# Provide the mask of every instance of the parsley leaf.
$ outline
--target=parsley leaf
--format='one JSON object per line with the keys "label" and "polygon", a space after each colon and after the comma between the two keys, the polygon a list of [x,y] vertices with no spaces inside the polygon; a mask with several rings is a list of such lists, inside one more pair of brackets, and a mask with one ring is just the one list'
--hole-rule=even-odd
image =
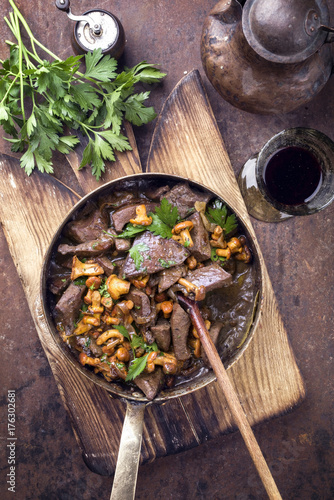
{"label": "parsley leaf", "polygon": [[174,265],[176,264],[176,262],[172,260],[165,261],[164,259],[160,259],[159,257],[158,261],[161,265],[162,266],[165,268],[169,268]]}
{"label": "parsley leaf", "polygon": [[172,234],[171,227],[164,223],[159,217],[159,216],[153,213],[149,213],[149,214],[152,218],[152,223],[148,226],[146,226],[146,230],[147,229],[157,236],[161,236],[163,238],[172,238]]}
{"label": "parsley leaf", "polygon": [[137,358],[130,362],[128,373],[126,377],[125,381],[129,381],[134,379],[145,369],[149,353],[147,353],[147,354],[141,357]]}
{"label": "parsley leaf", "polygon": [[213,262],[217,262],[218,260],[222,262],[223,264],[226,260],[226,258],[224,257],[218,256],[216,253],[216,248],[211,248],[211,257],[210,257]]}
{"label": "parsley leaf", "polygon": [[131,342],[131,338],[129,333],[127,329],[122,325],[113,325],[113,328],[119,331],[125,338]]}
{"label": "parsley leaf", "polygon": [[219,200],[215,200],[212,207],[208,207],[206,214],[205,214],[209,221],[218,225],[222,227],[226,235],[230,233],[237,228],[237,220],[235,214],[227,215],[227,207]]}
{"label": "parsley leaf", "polygon": [[108,55],[103,57],[101,49],[97,50],[91,51],[85,54],[86,71],[84,75],[86,79],[91,79],[98,80],[104,82],[109,82],[111,78],[115,78],[117,75],[116,71],[117,65],[117,61]]}
{"label": "parsley leaf", "polygon": [[128,223],[126,226],[124,231],[120,234],[115,237],[120,238],[130,238],[135,236],[138,234],[143,232],[148,229],[148,226],[132,225],[134,224]]}
{"label": "parsley leaf", "polygon": [[80,286],[85,285],[87,280],[87,276],[83,276],[76,278],[73,282],[75,285]]}
{"label": "parsley leaf", "polygon": [[162,73],[150,64],[145,61],[143,61],[135,66],[132,70],[134,75],[140,75],[141,82],[142,81],[146,83],[152,84],[160,81],[165,75],[166,74]]}
{"label": "parsley leaf", "polygon": [[139,243],[134,245],[130,248],[129,253],[135,264],[136,270],[139,270],[144,260],[143,252],[147,252],[150,248],[144,243]]}
{"label": "parsley leaf", "polygon": [[147,230],[152,232],[154,235],[163,237],[164,238],[171,238],[172,236],[171,228],[160,219],[159,216],[151,212],[149,214],[152,218],[152,223],[148,226],[134,225],[130,223],[127,224],[123,232],[116,236],[118,238],[131,238]]}
{"label": "parsley leaf", "polygon": [[179,218],[178,208],[170,203],[169,202],[166,198],[163,198],[160,203],[160,207],[156,207],[155,212],[157,214],[161,221],[172,228],[174,227]]}
{"label": "parsley leaf", "polygon": [[147,123],[153,120],[157,116],[155,112],[153,107],[148,107],[144,106],[143,101],[147,99],[149,95],[149,92],[139,94],[135,94],[129,97],[124,104],[125,115],[125,119],[137,126],[140,126]]}
{"label": "parsley leaf", "polygon": [[132,339],[131,344],[134,349],[138,348],[142,348],[143,349],[147,352],[158,351],[158,348],[156,342],[154,342],[151,344],[149,344],[145,343],[145,342],[141,336],[137,335],[133,335]]}
{"label": "parsley leaf", "polygon": [[101,296],[102,297],[110,298],[110,293],[108,292],[108,288],[106,284],[106,279],[101,285],[98,290]]}
{"label": "parsley leaf", "polygon": [[147,226],[134,225],[130,223],[127,224],[124,231],[116,237],[121,238],[131,238],[147,230],[151,232],[155,235],[164,238],[172,238],[172,229],[180,218],[177,207],[170,204],[165,197],[161,201],[160,206],[155,208],[155,213],[150,212],[149,214],[152,218],[152,223]]}
{"label": "parsley leaf", "polygon": [[141,336],[133,335],[131,343],[132,349],[141,348],[145,350],[146,354],[138,358],[136,358],[130,363],[129,368],[128,374],[126,378],[126,381],[132,380],[138,376],[145,369],[149,353],[154,351],[158,351],[157,343],[149,344],[145,343]]}

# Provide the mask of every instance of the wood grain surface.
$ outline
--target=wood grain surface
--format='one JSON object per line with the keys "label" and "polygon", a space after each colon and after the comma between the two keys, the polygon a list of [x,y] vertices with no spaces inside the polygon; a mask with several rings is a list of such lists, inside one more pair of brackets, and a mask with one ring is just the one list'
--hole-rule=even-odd
{"label": "wood grain surface", "polygon": [[[78,197],[54,178],[35,172],[28,178],[20,168],[17,159],[2,155],[0,161],[0,188],[1,195],[0,216],[12,257],[18,271],[40,339],[49,361],[65,406],[70,416],[73,429],[87,465],[94,471],[103,475],[113,475],[125,408],[124,404],[79,375],[66,361],[52,339],[44,321],[39,302],[40,271],[46,249],[58,226]],[[180,81],[167,100],[157,122],[148,160],[148,171],[178,174],[202,183],[220,194],[238,213],[256,240],[231,167],[228,156],[197,71],[193,71]],[[244,355],[228,372],[251,425],[288,411],[304,398],[304,386],[282,322],[261,252],[258,246],[263,276],[263,296],[261,300],[261,313],[253,340]],[[145,463],[159,457],[191,448],[234,428],[231,416],[226,407],[226,403],[215,383],[203,389],[162,405],[151,405],[146,409],[141,463]],[[130,129],[126,128],[134,149],[118,156],[116,163],[100,184],[117,177],[141,171],[140,163]],[[77,182],[76,193],[83,194],[98,186],[86,173],[76,171],[77,160],[74,154],[69,160]]]}

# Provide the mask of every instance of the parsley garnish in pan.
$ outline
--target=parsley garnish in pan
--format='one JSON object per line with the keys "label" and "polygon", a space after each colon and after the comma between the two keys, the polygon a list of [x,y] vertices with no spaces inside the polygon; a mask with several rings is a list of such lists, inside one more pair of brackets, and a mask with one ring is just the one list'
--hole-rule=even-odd
{"label": "parsley garnish in pan", "polygon": [[128,372],[127,376],[125,380],[128,381],[135,379],[144,370],[146,366],[147,360],[149,353],[148,353],[142,357],[136,358],[130,363]]}
{"label": "parsley garnish in pan", "polygon": [[113,325],[113,328],[119,331],[127,340],[131,341],[131,338],[129,333],[127,329],[122,325]]}
{"label": "parsley garnish in pan", "polygon": [[148,352],[144,355],[138,358],[136,358],[130,363],[127,378],[126,376],[126,381],[132,380],[142,373],[146,366],[149,353],[154,351],[158,351],[157,345],[154,341],[151,345],[146,344],[140,336],[134,335],[132,338],[131,344],[133,349],[140,347],[141,348]]}
{"label": "parsley garnish in pan", "polygon": [[177,207],[168,202],[167,198],[163,198],[160,203],[160,207],[156,207],[155,212],[149,214],[152,218],[152,223],[147,226],[134,225],[130,223],[127,224],[125,230],[116,237],[121,238],[130,238],[135,236],[138,234],[147,230],[151,231],[154,235],[163,237],[164,238],[172,238],[172,229],[179,220],[179,215]]}
{"label": "parsley garnish in pan", "polygon": [[126,226],[124,231],[120,234],[115,237],[120,238],[130,238],[134,237],[138,234],[139,234],[148,229],[148,226],[134,225],[130,223],[129,222]]}
{"label": "parsley garnish in pan", "polygon": [[145,252],[149,251],[149,247],[145,244],[143,243],[139,243],[134,245],[130,248],[129,253],[132,258],[133,259],[135,264],[136,270],[139,270],[144,260],[143,252]]}
{"label": "parsley garnish in pan", "polygon": [[158,351],[158,348],[156,342],[154,342],[151,344],[147,344],[143,339],[143,338],[138,335],[133,335],[132,339],[131,344],[134,349],[139,347],[140,348],[141,348],[148,352],[157,351]]}
{"label": "parsley garnish in pan", "polygon": [[76,278],[73,282],[74,284],[78,286],[82,286],[85,285],[88,277],[86,276],[82,276],[78,278]]}
{"label": "parsley garnish in pan", "polygon": [[101,296],[102,297],[110,298],[110,293],[108,292],[108,288],[106,283],[106,279],[104,279],[99,288],[99,290],[98,290]]}
{"label": "parsley garnish in pan", "polygon": [[[149,97],[150,92],[136,93],[135,88],[136,83],[156,83],[166,75],[144,61],[131,68],[127,68],[117,74],[117,61],[108,55],[103,55],[100,48],[81,56],[71,56],[63,61],[37,40],[13,0],[8,0],[14,11],[5,20],[17,40],[17,44],[10,42],[10,57],[4,61],[0,61],[2,65],[0,85],[0,122],[5,132],[11,136],[12,151],[24,153],[19,162],[29,176],[36,166],[41,172],[53,173],[52,155],[55,150],[68,155],[80,141],[75,135],[65,135],[65,130],[78,130],[89,140],[83,152],[80,168],[90,165],[97,181],[105,170],[105,160],[115,161],[115,151],[132,150],[127,137],[121,134],[121,127],[124,119],[137,126],[147,123],[156,117],[153,107],[147,107],[143,104]],[[22,42],[21,26],[23,26],[30,40],[31,49]],[[41,58],[36,49],[37,45],[49,56],[51,62]],[[84,73],[78,71],[82,59],[85,63]]]}
{"label": "parsley garnish in pan", "polygon": [[[126,339],[130,341],[133,352],[134,358],[131,362],[129,366],[128,374],[126,378],[126,381],[132,380],[142,373],[146,366],[147,360],[149,353],[154,351],[158,351],[156,341],[149,345],[138,335],[133,335],[131,337],[127,329],[122,325],[113,325],[113,328],[117,329]],[[147,353],[137,359],[135,356],[135,348],[142,348]],[[104,362],[107,362],[107,355],[105,354],[99,359]],[[122,363],[122,369],[124,366]]]}
{"label": "parsley garnish in pan", "polygon": [[171,228],[173,228],[178,221],[179,219],[179,215],[177,207],[172,205],[165,197],[161,201],[160,207],[155,208],[155,212],[161,221],[167,225]]}
{"label": "parsley garnish in pan", "polygon": [[227,215],[227,207],[219,200],[215,200],[212,208],[209,206],[205,215],[210,222],[215,223],[223,228],[225,236],[230,233],[237,228],[237,222],[235,214]]}
{"label": "parsley garnish in pan", "polygon": [[172,260],[169,260],[167,261],[163,259],[158,259],[158,261],[161,265],[163,267],[167,269],[176,264],[176,262]]}
{"label": "parsley garnish in pan", "polygon": [[216,248],[211,248],[211,257],[210,257],[213,262],[215,262],[219,261],[223,263],[227,260],[226,259],[225,257],[221,257],[216,254]]}
{"label": "parsley garnish in pan", "polygon": [[151,213],[150,214],[151,218],[152,216],[152,224],[148,226],[147,225],[147,229],[151,231],[154,235],[159,236],[163,238],[171,238],[172,236],[172,230],[171,232],[172,227],[163,222],[157,214]]}

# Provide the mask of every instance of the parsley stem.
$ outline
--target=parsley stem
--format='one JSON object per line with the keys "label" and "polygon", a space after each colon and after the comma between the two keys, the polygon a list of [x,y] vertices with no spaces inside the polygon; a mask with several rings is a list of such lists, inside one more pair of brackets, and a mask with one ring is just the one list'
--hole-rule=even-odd
{"label": "parsley stem", "polygon": [[[53,58],[59,61],[61,61],[61,60],[58,56],[51,52],[51,51],[35,38],[30,28],[25,19],[17,7],[14,2],[14,0],[9,0],[10,5],[12,6],[13,10],[16,15],[20,20],[26,31],[29,36],[34,53],[37,59],[39,59],[39,62],[42,63],[42,61],[39,57],[35,49],[34,44],[38,45],[41,48],[48,54]],[[16,37],[15,33],[14,34]]]}
{"label": "parsley stem", "polygon": [[4,96],[1,101],[2,104],[6,99],[8,95],[10,92],[10,91],[14,85],[16,81],[19,77],[19,74],[17,74],[16,76],[15,74],[15,77],[12,81],[7,90]]}
{"label": "parsley stem", "polygon": [[[29,56],[38,62],[39,62],[39,59],[37,60],[34,54],[31,52],[25,47],[23,47],[24,52],[26,61],[27,63],[27,67],[31,68],[32,69],[37,69],[37,68],[31,61],[29,57]],[[6,40],[5,43],[12,47],[13,46],[17,47],[19,46],[15,43],[8,40]]]}
{"label": "parsley stem", "polygon": [[20,88],[20,96],[21,106],[22,118],[25,123],[26,120],[25,116],[24,99],[24,92],[23,87],[24,89],[23,78],[23,58],[22,41],[19,26],[19,21],[17,16],[16,13],[14,15],[15,25],[17,29],[17,33],[16,36],[18,41],[19,53],[19,66]]}
{"label": "parsley stem", "polygon": [[[10,3],[14,11],[20,20],[26,31],[29,36],[31,44],[34,54],[30,52],[28,53],[35,58],[35,60],[41,64],[43,64],[42,60],[37,53],[35,46],[36,43],[40,48],[54,59],[60,62],[63,61],[59,57],[42,44],[39,40],[35,38],[28,24],[23,16],[15,4],[13,0],[9,0],[9,4]],[[75,74],[82,78],[83,77],[92,82],[96,83],[94,79],[86,78],[84,74],[76,70]],[[18,40],[18,38],[8,20],[5,18],[6,21],[14,35]],[[13,42],[5,42],[11,44]]]}

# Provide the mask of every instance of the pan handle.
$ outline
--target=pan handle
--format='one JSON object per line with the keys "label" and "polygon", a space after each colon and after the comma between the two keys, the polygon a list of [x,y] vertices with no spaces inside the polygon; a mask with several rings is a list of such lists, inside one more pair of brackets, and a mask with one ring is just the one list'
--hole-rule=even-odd
{"label": "pan handle", "polygon": [[126,413],[122,431],[116,467],[110,500],[134,500],[135,494],[138,471],[142,439],[144,416],[146,405],[145,403],[135,403],[127,400]]}

